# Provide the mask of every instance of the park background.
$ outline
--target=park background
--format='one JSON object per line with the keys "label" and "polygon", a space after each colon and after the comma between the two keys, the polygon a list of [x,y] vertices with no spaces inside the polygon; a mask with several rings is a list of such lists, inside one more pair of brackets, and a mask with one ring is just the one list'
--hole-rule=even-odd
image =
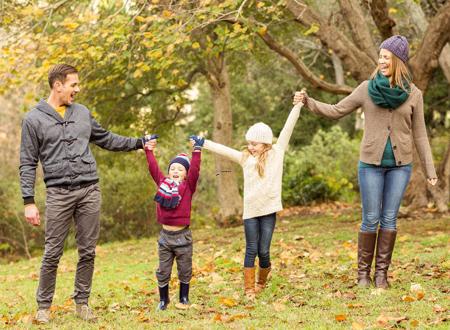
{"label": "park background", "polygon": [[[81,89],[76,101],[87,106],[102,126],[116,133],[138,137],[145,133],[160,134],[157,156],[162,169],[175,154],[189,150],[188,135],[198,134],[238,149],[245,145],[244,134],[248,127],[259,120],[269,124],[277,137],[291,109],[294,91],[306,88],[310,96],[328,103],[336,103],[370,75],[376,66],[378,46],[382,40],[394,34],[404,34],[410,42],[410,67],[416,84],[424,93],[425,119],[439,179],[437,187],[427,185],[416,153],[413,174],[400,214],[399,226],[429,236],[432,243],[413,234],[404,240],[416,245],[407,254],[421,253],[426,248],[434,250],[428,266],[436,266],[448,285],[448,218],[450,179],[450,2],[443,0],[336,0],[224,1],[114,0],[47,1],[8,0],[0,2],[0,259],[5,280],[25,263],[36,272],[43,245],[43,225],[35,229],[24,222],[18,172],[21,118],[38,100],[48,95],[47,72],[54,64],[66,62],[80,69]],[[358,153],[364,119],[360,110],[337,122],[316,116],[303,109],[293,134],[285,161],[282,199],[287,210],[280,216],[302,233],[290,238],[310,255],[312,251],[302,245],[324,228],[322,240],[331,246],[310,248],[324,256],[327,248],[354,248],[360,215],[357,176]],[[144,253],[154,253],[154,236],[160,228],[155,219],[154,185],[148,173],[144,152],[114,153],[92,146],[97,162],[103,199],[100,246],[132,246],[137,243]],[[204,151],[200,182],[193,204],[192,228],[207,239],[225,234],[236,255],[233,267],[239,267],[243,247],[242,224],[242,175],[239,166]],[[36,202],[44,215],[45,188],[39,171],[36,186]],[[11,322],[31,313],[31,304],[5,319]],[[431,314],[443,318],[446,308],[437,308],[431,303]],[[282,223],[273,249],[277,252],[279,240],[285,240]],[[146,258],[147,278],[152,278],[151,261]],[[75,246],[72,233],[66,243],[69,251]],[[385,321],[389,324],[413,321],[398,318]],[[249,319],[238,315],[232,322]],[[233,300],[221,304],[234,308]],[[296,302],[300,307],[308,299],[303,298]],[[345,234],[330,230],[340,227]],[[354,276],[349,265],[348,276]],[[220,321],[220,312],[213,317]]]}

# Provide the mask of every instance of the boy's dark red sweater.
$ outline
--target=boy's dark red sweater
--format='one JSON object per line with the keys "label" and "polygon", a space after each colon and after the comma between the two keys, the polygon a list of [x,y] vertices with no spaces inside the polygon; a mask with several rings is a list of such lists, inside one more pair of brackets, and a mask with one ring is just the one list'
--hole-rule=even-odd
{"label": "boy's dark red sweater", "polygon": [[[186,179],[180,184],[178,188],[181,199],[180,205],[173,209],[162,208],[158,202],[157,204],[157,218],[158,222],[165,225],[178,226],[185,226],[190,225],[191,204],[193,195],[196,189],[200,169],[201,157],[201,152],[192,152],[192,156],[189,170]],[[145,149],[149,171],[158,188],[166,176],[161,171],[152,150]]]}

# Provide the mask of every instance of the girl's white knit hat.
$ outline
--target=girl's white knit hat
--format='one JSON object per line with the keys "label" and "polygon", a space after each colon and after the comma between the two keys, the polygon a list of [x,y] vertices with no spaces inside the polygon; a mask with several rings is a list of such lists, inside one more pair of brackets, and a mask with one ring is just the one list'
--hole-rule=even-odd
{"label": "girl's white knit hat", "polygon": [[260,122],[251,126],[248,130],[245,136],[246,140],[248,141],[252,141],[260,143],[271,144],[273,143],[273,134],[271,128],[267,125],[261,122]]}

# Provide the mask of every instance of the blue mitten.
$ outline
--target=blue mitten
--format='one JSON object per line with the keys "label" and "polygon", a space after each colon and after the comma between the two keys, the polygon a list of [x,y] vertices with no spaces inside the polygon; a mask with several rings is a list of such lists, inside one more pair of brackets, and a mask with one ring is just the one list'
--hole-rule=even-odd
{"label": "blue mitten", "polygon": [[194,149],[201,149],[203,147],[205,140],[205,138],[198,136],[194,135],[191,135],[189,138],[195,142],[194,145]]}

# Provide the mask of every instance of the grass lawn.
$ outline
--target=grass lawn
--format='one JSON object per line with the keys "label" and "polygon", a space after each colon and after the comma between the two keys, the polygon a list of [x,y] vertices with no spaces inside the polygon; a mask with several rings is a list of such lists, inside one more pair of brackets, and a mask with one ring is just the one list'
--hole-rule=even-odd
{"label": "grass lawn", "polygon": [[359,226],[359,210],[338,213],[329,211],[326,215],[292,216],[278,219],[271,250],[273,270],[269,285],[253,305],[244,301],[242,268],[245,244],[243,227],[227,229],[211,228],[193,229],[194,243],[194,276],[192,281],[190,298],[192,305],[188,310],[177,309],[178,286],[175,266],[170,287],[171,304],[166,312],[156,312],[158,298],[155,271],[158,262],[156,238],[107,244],[98,246],[93,288],[90,303],[100,318],[96,324],[82,323],[74,317],[74,306],[70,298],[72,292],[77,255],[75,250],[66,251],[60,263],[51,322],[44,327],[31,324],[36,307],[35,298],[41,258],[0,265],[0,327],[56,329],[288,329],[365,329],[388,328],[450,329],[450,298],[449,217],[400,220],[396,247],[390,272],[392,289],[382,292],[372,289],[360,289],[355,286],[356,275],[357,233]]}

